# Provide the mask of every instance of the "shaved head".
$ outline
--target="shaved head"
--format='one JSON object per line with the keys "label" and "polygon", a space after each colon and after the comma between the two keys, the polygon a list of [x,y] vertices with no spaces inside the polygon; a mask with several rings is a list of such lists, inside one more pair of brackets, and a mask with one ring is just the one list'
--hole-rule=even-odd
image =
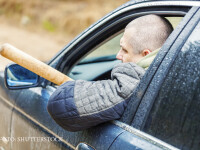
{"label": "shaved head", "polygon": [[120,45],[121,49],[120,50],[116,56],[117,59],[122,61],[123,62],[132,62],[136,63],[140,60],[145,56],[149,54],[153,51],[160,48],[164,43],[170,34],[172,32],[173,28],[169,21],[164,18],[161,17],[156,15],[146,15],[135,19],[129,23],[126,27],[123,35],[120,41]]}
{"label": "shaved head", "polygon": [[146,15],[133,20],[126,26],[124,35],[125,34],[129,34],[129,38],[130,37],[127,42],[132,46],[132,49],[134,49],[134,53],[139,53],[143,50],[146,49],[150,49],[148,50],[153,51],[161,47],[164,43],[170,34],[172,32],[173,28],[169,22],[169,21],[159,16],[155,15]]}

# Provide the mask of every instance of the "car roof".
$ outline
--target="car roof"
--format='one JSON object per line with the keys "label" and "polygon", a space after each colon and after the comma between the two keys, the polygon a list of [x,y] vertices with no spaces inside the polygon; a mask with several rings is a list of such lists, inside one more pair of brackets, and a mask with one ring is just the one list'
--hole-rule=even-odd
{"label": "car roof", "polygon": [[125,6],[133,4],[137,4],[147,2],[170,2],[168,3],[175,2],[199,2],[199,0],[131,0],[123,4],[119,7],[117,9]]}
{"label": "car roof", "polygon": [[198,0],[131,0],[127,2],[123,5],[126,5],[132,3],[130,4],[135,4],[145,2],[156,2],[163,1],[161,2],[166,1],[164,2],[170,1],[168,2],[173,1],[173,2],[176,1],[180,1],[178,2],[183,1],[190,1],[194,2],[195,1],[200,1]]}
{"label": "car roof", "polygon": [[143,2],[147,2],[152,1],[152,2],[165,1],[200,1],[198,0],[131,0],[127,3],[132,2],[138,3]]}

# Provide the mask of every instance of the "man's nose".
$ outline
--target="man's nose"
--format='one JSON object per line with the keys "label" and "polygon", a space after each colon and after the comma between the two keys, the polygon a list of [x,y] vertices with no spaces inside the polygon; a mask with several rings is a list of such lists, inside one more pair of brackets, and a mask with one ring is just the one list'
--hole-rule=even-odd
{"label": "man's nose", "polygon": [[122,60],[123,56],[122,55],[121,50],[117,53],[116,57],[118,60]]}

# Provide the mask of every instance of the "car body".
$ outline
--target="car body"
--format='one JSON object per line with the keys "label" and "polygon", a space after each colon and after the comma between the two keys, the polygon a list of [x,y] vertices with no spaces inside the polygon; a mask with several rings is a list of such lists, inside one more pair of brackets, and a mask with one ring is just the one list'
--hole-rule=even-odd
{"label": "car body", "polygon": [[[85,150],[90,149],[104,150],[139,149],[200,149],[200,121],[199,117],[200,113],[200,61],[199,57],[200,53],[200,2],[196,1],[158,1],[138,0],[136,1],[130,1],[116,9],[88,28],[60,51],[48,64],[51,66],[75,79],[81,79],[95,81],[109,78],[110,72],[113,66],[120,62],[115,59],[115,55],[118,50],[119,40],[127,23],[133,19],[146,14],[156,14],[169,19],[176,27],[173,32],[162,47],[155,59],[148,69],[134,93],[123,115],[119,120],[111,121],[83,131],[75,132],[70,132],[63,129],[55,123],[48,113],[46,108],[49,97],[56,90],[57,86],[39,76],[33,84],[20,83],[15,87],[16,81],[9,85],[8,78],[8,69],[12,67],[7,67],[6,74],[1,71],[0,76],[0,148],[5,150],[10,149],[16,150],[27,149],[81,149]],[[6,80],[6,87],[3,81]],[[112,49],[116,49],[113,53]]]}

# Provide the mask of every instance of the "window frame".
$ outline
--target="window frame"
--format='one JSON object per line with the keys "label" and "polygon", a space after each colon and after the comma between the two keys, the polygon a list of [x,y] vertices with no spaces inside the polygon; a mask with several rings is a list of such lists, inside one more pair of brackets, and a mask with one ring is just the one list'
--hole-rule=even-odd
{"label": "window frame", "polygon": [[[160,5],[162,6],[148,6],[127,11],[127,7],[124,8],[124,12],[119,15],[115,14],[110,15],[110,20],[101,25],[96,28],[95,27],[91,29],[92,31],[86,36],[84,36],[82,40],[72,46],[70,46],[70,49],[66,49],[64,53],[65,54],[61,54],[60,59],[56,66],[57,69],[66,74],[68,74],[71,69],[78,60],[89,51],[93,50],[93,48],[100,44],[108,38],[112,36],[114,34],[125,28],[128,22],[129,22],[134,18],[151,13],[161,15],[166,15],[172,16],[174,15],[179,16],[177,15],[183,16],[190,6],[177,7],[177,6],[168,7],[164,6]],[[165,11],[162,10],[165,9]]]}

